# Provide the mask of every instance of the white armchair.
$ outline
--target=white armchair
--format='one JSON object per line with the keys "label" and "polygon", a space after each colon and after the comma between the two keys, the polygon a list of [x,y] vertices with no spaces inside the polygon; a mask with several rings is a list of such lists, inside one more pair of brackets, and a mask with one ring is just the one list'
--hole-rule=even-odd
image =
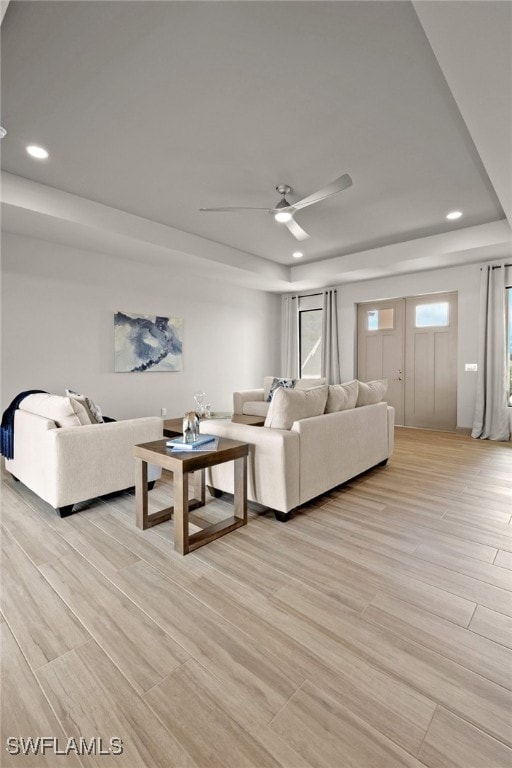
{"label": "white armchair", "polygon": [[[160,417],[148,417],[105,423],[58,427],[55,421],[50,418],[24,409],[16,410],[14,421],[14,457],[5,461],[6,469],[16,478],[56,509],[62,517],[70,514],[75,503],[132,487],[135,481],[135,463],[133,452],[133,445],[160,439],[163,433],[163,423]],[[153,482],[161,476],[161,468],[150,466],[148,470],[148,481]]]}
{"label": "white armchair", "polygon": [[[257,416],[266,417],[269,406],[267,399],[274,377],[270,376],[264,378],[262,388],[233,392],[233,410],[234,414]],[[325,378],[304,378],[296,380],[295,385],[295,389],[306,389],[319,386],[326,383]]]}

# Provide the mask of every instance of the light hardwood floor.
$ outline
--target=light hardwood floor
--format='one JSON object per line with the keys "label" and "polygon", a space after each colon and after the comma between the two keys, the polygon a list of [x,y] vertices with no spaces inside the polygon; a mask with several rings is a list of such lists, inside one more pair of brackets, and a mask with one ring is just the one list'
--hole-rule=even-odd
{"label": "light hardwood floor", "polygon": [[[126,768],[506,768],[512,767],[512,526],[512,447],[451,434],[397,428],[395,452],[387,467],[376,469],[302,507],[287,524],[278,523],[269,511],[252,508],[248,525],[184,557],[174,554],[170,521],[143,532],[135,528],[135,501],[128,493],[82,504],[80,513],[63,520],[22,485],[3,473],[2,522],[2,766],[119,766]],[[14,756],[5,751],[7,737],[54,736],[62,750],[69,738],[122,738],[123,755]],[[150,494],[151,512],[169,504],[173,480],[167,475]],[[208,521],[230,514],[228,500],[211,499],[202,514]]]}

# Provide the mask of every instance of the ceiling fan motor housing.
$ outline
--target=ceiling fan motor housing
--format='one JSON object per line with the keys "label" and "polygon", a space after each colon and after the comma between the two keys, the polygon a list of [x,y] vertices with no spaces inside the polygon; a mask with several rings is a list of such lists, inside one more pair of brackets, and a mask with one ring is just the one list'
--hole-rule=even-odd
{"label": "ceiling fan motor housing", "polygon": [[275,206],[275,210],[290,207],[289,202],[285,199],[285,195],[290,194],[291,190],[290,186],[286,185],[276,185],[276,190],[282,197],[281,201]]}

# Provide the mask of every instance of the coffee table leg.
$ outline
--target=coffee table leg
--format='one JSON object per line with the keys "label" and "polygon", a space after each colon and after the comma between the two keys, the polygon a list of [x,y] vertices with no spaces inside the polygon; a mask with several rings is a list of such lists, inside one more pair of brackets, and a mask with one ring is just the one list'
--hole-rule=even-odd
{"label": "coffee table leg", "polygon": [[188,516],[188,473],[184,473],[182,469],[176,469],[173,474],[174,494],[174,550],[183,555],[189,553]]}
{"label": "coffee table leg", "polygon": [[247,522],[247,458],[245,456],[234,460],[234,517],[243,520],[245,525]]}
{"label": "coffee table leg", "polygon": [[147,469],[148,465],[146,461],[136,458],[135,461],[136,465],[135,480],[136,510],[136,523],[137,527],[143,530],[147,528],[148,514],[148,498]]}

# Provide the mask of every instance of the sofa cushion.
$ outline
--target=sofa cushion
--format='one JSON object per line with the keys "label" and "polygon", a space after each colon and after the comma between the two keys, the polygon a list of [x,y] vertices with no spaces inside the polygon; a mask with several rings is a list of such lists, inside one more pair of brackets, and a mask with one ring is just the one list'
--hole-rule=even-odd
{"label": "sofa cushion", "polygon": [[281,388],[292,389],[295,387],[296,381],[295,379],[279,378],[274,377],[270,387],[266,401],[271,402],[273,398],[276,391]]}
{"label": "sofa cushion", "polygon": [[323,414],[325,409],[328,393],[328,385],[300,390],[281,388],[277,390],[271,402],[265,422],[265,427],[290,430],[295,421]]}
{"label": "sofa cushion", "polygon": [[[322,385],[326,383],[326,378],[302,378],[295,380],[295,389],[306,389]],[[269,394],[273,381],[278,377],[266,376],[263,381],[263,400],[270,403]]]}
{"label": "sofa cushion", "polygon": [[363,382],[359,381],[358,393],[356,407],[370,405],[381,402],[387,390],[388,383],[386,378],[383,380],[376,380],[368,382]]}
{"label": "sofa cushion", "polygon": [[296,380],[295,389],[302,390],[306,389],[313,388],[326,384],[326,378],[302,378]]}
{"label": "sofa cushion", "polygon": [[357,380],[353,380],[342,384],[333,385],[329,385],[328,397],[325,412],[330,413],[351,409],[356,407],[359,384]]}
{"label": "sofa cushion", "polygon": [[246,401],[243,405],[243,414],[246,415],[266,417],[269,409],[270,403],[262,401]]}
{"label": "sofa cushion", "polygon": [[67,427],[80,426],[91,421],[84,421],[88,418],[84,407],[79,403],[72,400],[68,397],[53,395],[46,393],[40,393],[27,396],[20,405],[20,409],[46,418],[52,420],[59,427]]}
{"label": "sofa cushion", "polygon": [[66,388],[65,395],[71,399],[81,404],[85,409],[90,420],[85,423],[103,423],[103,418],[100,407],[89,398],[74,391]]}

